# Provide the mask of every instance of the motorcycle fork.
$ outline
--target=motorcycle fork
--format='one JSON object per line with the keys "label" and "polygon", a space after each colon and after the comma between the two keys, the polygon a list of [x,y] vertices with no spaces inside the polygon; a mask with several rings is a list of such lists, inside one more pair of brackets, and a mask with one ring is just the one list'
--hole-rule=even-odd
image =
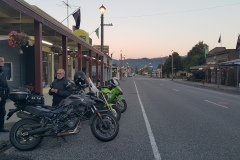
{"label": "motorcycle fork", "polygon": [[[91,108],[92,112],[97,116],[99,117],[101,121],[104,125],[104,127],[107,127],[107,123],[106,125],[102,118],[102,114],[101,114],[99,110],[98,112],[98,110],[93,104],[93,108]],[[94,117],[95,116],[92,116],[90,122],[91,124],[92,122],[92,121]],[[107,112],[107,111],[106,110],[106,112]]]}

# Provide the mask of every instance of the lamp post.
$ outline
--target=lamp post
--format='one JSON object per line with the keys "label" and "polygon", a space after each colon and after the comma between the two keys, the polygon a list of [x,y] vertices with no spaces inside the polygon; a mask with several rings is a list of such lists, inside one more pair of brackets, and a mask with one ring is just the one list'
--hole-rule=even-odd
{"label": "lamp post", "polygon": [[172,82],[173,80],[173,55],[174,51],[172,49],[171,53],[172,51]]}
{"label": "lamp post", "polygon": [[120,81],[122,78],[122,50],[120,50],[120,64],[121,62],[120,67]]}
{"label": "lamp post", "polygon": [[104,27],[103,29],[104,23],[104,13],[106,10],[106,8],[102,5],[99,9],[101,13],[101,52],[103,52],[103,47],[104,43],[103,45],[104,36],[103,38],[104,32],[103,34],[104,30]]}
{"label": "lamp post", "polygon": [[101,52],[103,52],[104,42],[104,26],[113,26],[112,23],[108,24],[104,24],[104,13],[106,10],[106,8],[102,5],[99,9],[101,13]]}
{"label": "lamp post", "polygon": [[124,61],[123,71],[124,69],[124,78],[126,76],[125,63],[125,56],[126,58],[125,54],[123,57],[124,59],[123,63]]}
{"label": "lamp post", "polygon": [[160,70],[161,68],[160,74],[161,75],[159,75],[161,79],[162,77],[162,54],[160,58],[161,59],[161,63]]}

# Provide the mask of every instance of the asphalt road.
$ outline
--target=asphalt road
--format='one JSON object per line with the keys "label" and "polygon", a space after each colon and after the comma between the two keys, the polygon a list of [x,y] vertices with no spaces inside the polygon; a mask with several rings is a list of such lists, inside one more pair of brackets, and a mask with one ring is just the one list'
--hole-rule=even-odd
{"label": "asphalt road", "polygon": [[40,146],[34,150],[25,152],[17,150],[13,147],[6,151],[4,157],[0,157],[6,159],[11,156],[18,159],[47,160],[84,160],[104,160],[152,160],[156,159],[169,160],[219,160],[240,159],[240,131],[239,127],[240,123],[239,95],[235,95],[206,89],[193,87],[180,84],[164,79],[158,79],[136,76],[123,79],[120,85],[124,93],[123,96],[126,100],[128,104],[128,109],[123,113],[120,122],[120,130],[118,135],[112,142],[99,142],[92,134],[88,122],[83,122],[81,132],[76,135],[66,136],[67,143],[60,138],[58,139],[49,137],[44,139]]}

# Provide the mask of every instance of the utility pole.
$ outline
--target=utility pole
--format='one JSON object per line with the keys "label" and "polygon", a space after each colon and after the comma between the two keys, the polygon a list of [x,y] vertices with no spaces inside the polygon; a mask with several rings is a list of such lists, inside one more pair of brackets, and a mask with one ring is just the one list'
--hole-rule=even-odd
{"label": "utility pole", "polygon": [[68,20],[69,15],[68,12],[69,14],[68,9],[72,7],[69,6],[68,0],[66,1],[68,2],[63,1],[63,2],[67,7],[67,26],[69,29],[69,18]]}

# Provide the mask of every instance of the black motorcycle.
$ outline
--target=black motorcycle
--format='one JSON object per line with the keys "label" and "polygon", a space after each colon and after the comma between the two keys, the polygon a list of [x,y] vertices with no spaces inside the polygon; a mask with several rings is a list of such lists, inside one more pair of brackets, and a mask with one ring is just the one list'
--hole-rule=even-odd
{"label": "black motorcycle", "polygon": [[103,141],[110,141],[114,139],[117,135],[119,130],[119,126],[118,122],[114,116],[107,110],[99,110],[95,107],[97,99],[91,99],[91,96],[87,96],[78,94],[73,94],[68,97],[62,101],[58,106],[52,107],[44,105],[44,98],[40,95],[35,95],[28,92],[18,91],[20,92],[10,92],[9,97],[14,103],[16,109],[12,110],[8,113],[7,118],[8,120],[16,111],[20,117],[25,117],[14,124],[10,132],[10,141],[14,147],[20,150],[31,150],[37,147],[45,136],[55,136],[65,138],[62,136],[67,135],[76,134],[80,131],[81,121],[84,120],[90,120],[91,129],[92,133],[98,140]]}

